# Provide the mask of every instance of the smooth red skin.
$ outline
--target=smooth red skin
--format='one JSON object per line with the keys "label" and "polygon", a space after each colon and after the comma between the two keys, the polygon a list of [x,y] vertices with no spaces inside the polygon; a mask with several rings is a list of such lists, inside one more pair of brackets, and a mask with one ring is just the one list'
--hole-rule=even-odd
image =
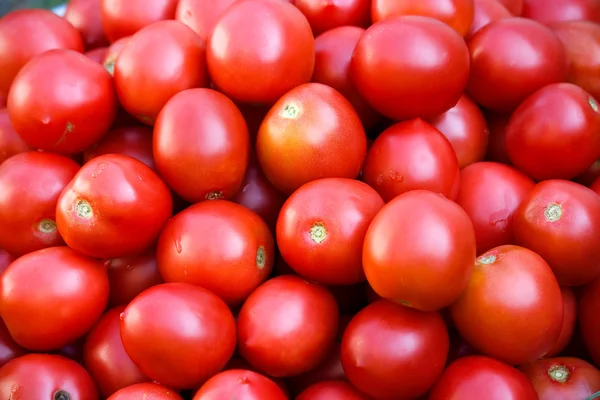
{"label": "smooth red skin", "polygon": [[543,0],[523,0],[523,9],[522,16],[528,18],[547,24],[563,21],[588,20],[596,23],[600,23],[600,4],[595,0],[558,0],[548,3]]}
{"label": "smooth red skin", "polygon": [[515,16],[521,16],[523,12],[524,2],[524,0],[498,0],[503,6]]}
{"label": "smooth red skin", "polygon": [[[149,248],[157,238],[162,228],[171,216],[173,205],[171,194],[168,188],[158,175],[142,162],[131,157],[119,154],[107,154],[95,158],[83,166],[62,192],[57,203],[56,220],[58,229],[66,243],[71,247],[82,254],[97,258],[110,258],[123,257],[137,254]],[[81,201],[87,202],[93,214],[88,217],[78,215],[77,204]]]}
{"label": "smooth red skin", "polygon": [[104,31],[107,38],[112,43],[121,38],[132,35],[146,26],[158,21],[174,19],[178,0],[129,0],[125,2],[118,0],[102,0],[101,11],[101,20]]}
{"label": "smooth red skin", "polygon": [[[515,213],[513,229],[517,243],[536,252],[548,262],[561,285],[570,286],[577,286],[588,283],[600,276],[600,196],[592,190],[576,183],[560,180],[549,180],[537,184],[529,193]],[[552,204],[562,205],[563,215],[558,221],[552,222],[545,217],[545,209]]]}
{"label": "smooth red skin", "polygon": [[0,319],[0,367],[4,366],[7,363],[11,360],[26,354],[27,351],[17,344],[11,336],[5,323]]}
{"label": "smooth red skin", "polygon": [[465,92],[481,106],[497,112],[511,112],[529,96],[546,85],[565,81],[568,73],[568,66],[565,49],[561,42],[551,29],[538,22],[523,18],[514,17],[500,19],[490,23],[475,33],[468,43],[471,59],[469,81]]}
{"label": "smooth red skin", "polygon": [[126,36],[114,42],[109,46],[106,54],[102,64],[107,71],[112,75],[114,75],[115,64],[117,58],[121,52],[127,45],[131,39],[131,36]]}
{"label": "smooth red skin", "polygon": [[248,298],[241,309],[238,318],[238,351],[255,368],[274,377],[287,377],[302,374],[316,367],[327,358],[335,341],[338,321],[338,307],[332,294],[324,287],[317,284],[308,282],[297,276],[287,275],[270,279],[257,288]]}
{"label": "smooth red skin", "polygon": [[600,177],[597,179],[591,184],[590,189],[599,194],[600,194]]}
{"label": "smooth red skin", "polygon": [[13,339],[20,345],[29,350],[43,352],[57,350],[74,342],[88,332],[103,312],[108,301],[109,285],[106,270],[99,261],[79,255],[67,247],[52,247],[30,253],[14,261],[0,277],[0,309],[2,317]]}
{"label": "smooth red skin", "polygon": [[219,400],[227,398],[250,400],[288,400],[287,396],[275,382],[263,375],[246,369],[232,369],[220,373],[214,376],[201,386],[194,396],[192,400]]}
{"label": "smooth red skin", "polygon": [[0,72],[0,94],[7,96],[14,78],[22,67],[32,58],[49,50],[63,48],[83,52],[84,46],[82,39],[78,31],[69,23],[49,10],[41,9],[27,9],[13,11],[3,17],[0,22]]}
{"label": "smooth red skin", "polygon": [[80,33],[87,51],[93,49],[100,47],[107,46],[109,43],[104,33],[101,18],[102,0],[70,0],[66,6],[64,18],[72,24]]}
{"label": "smooth red skin", "polygon": [[[272,184],[282,192],[289,195],[305,183],[322,178],[356,178],[360,172],[366,153],[366,135],[358,115],[349,102],[342,94],[332,88],[320,83],[308,83],[295,88],[279,99],[266,116],[259,130],[256,143],[257,156],[264,173]],[[295,117],[286,117],[286,107],[291,105],[297,107],[298,113]]]}
{"label": "smooth red skin", "polygon": [[335,343],[328,357],[320,365],[308,372],[288,378],[286,381],[293,393],[299,393],[311,386],[326,381],[333,381],[346,380],[345,373],[341,363],[341,346],[339,343]]}
{"label": "smooth red skin", "polygon": [[426,393],[443,371],[449,347],[448,333],[443,320],[439,313],[423,313],[388,301],[382,300],[371,304],[359,312],[350,322],[343,336],[341,347],[341,359],[343,367],[351,384],[365,394],[379,400],[415,398]]}
{"label": "smooth red skin", "polygon": [[306,389],[296,397],[296,400],[329,400],[333,399],[348,400],[367,400],[367,398],[359,392],[348,383],[344,381],[325,381],[313,385]]}
{"label": "smooth red skin", "polygon": [[[221,372],[229,370],[247,370],[259,373],[261,373],[253,367],[244,359],[236,355],[233,356]],[[276,378],[269,376],[267,377],[278,385],[287,397],[289,397],[289,391],[287,387],[286,382],[281,378]]]}
{"label": "smooth red skin", "polygon": [[598,192],[597,188],[600,183],[596,183],[600,177],[600,159],[594,162],[585,172],[574,179],[578,183],[591,188],[595,191]]}
{"label": "smooth red skin", "polygon": [[10,254],[5,250],[0,248],[0,276],[16,258]]}
{"label": "smooth red skin", "polygon": [[105,58],[108,53],[109,49],[109,47],[99,47],[88,51],[84,53],[87,57],[96,62],[102,65]]}
{"label": "smooth red skin", "polygon": [[223,14],[227,8],[238,0],[179,0],[176,10],[175,18],[181,22],[188,26],[202,38],[207,41],[214,26]]}
{"label": "smooth red skin", "polygon": [[573,290],[569,287],[563,286],[561,289],[563,303],[564,317],[561,331],[558,338],[552,347],[545,356],[545,358],[558,356],[566,348],[573,338],[577,322],[577,308],[578,306],[576,297]]}
{"label": "smooth red skin", "polygon": [[[450,306],[451,318],[460,335],[478,351],[512,365],[518,365],[533,361],[543,356],[552,348],[560,333],[563,323],[563,304],[559,286],[548,264],[537,254],[525,248],[512,245],[504,245],[490,250],[479,257],[475,263],[475,268],[467,288],[456,302]],[[492,256],[496,257],[495,262],[485,265],[482,260]]]}
{"label": "smooth red skin", "polygon": [[6,108],[0,108],[0,165],[6,160],[14,155],[25,152],[32,149],[15,131],[10,121],[8,111]]}
{"label": "smooth red skin", "polygon": [[508,18],[514,15],[504,6],[500,0],[474,0],[474,18],[468,33],[464,39],[468,40],[479,30],[491,22],[504,18]]}
{"label": "smooth red skin", "polygon": [[153,154],[152,128],[142,126],[127,126],[114,129],[107,134],[83,153],[84,162],[87,162],[96,157],[106,154],[123,154],[137,159],[145,164],[152,169],[156,170]]}
{"label": "smooth red skin", "polygon": [[362,179],[379,193],[386,202],[405,192],[422,189],[440,193],[451,199],[455,198],[459,189],[460,173],[456,154],[450,142],[440,131],[421,119],[415,119],[394,124],[379,135],[370,148],[365,161],[362,173]]}
{"label": "smooth red skin", "polygon": [[516,243],[513,232],[513,220],[516,211],[535,184],[531,179],[516,169],[504,164],[493,162],[479,162],[471,165],[461,171],[460,188],[456,201],[468,214],[475,230],[477,245],[477,254],[481,254],[497,246]]}
{"label": "smooth red skin", "polygon": [[236,324],[233,316],[225,303],[214,294],[200,287],[183,283],[166,283],[148,289],[136,297],[127,307],[121,315],[121,338],[126,352],[145,375],[154,381],[170,387],[179,388],[196,388],[223,368],[234,353],[236,342]]}
{"label": "smooth red skin", "polygon": [[285,1],[257,0],[246,0],[237,2],[226,10],[215,25],[207,44],[207,63],[211,81],[219,90],[235,101],[254,103],[273,103],[288,91],[299,85],[310,81],[313,71],[315,59],[315,45],[310,25],[302,13],[292,5]]}
{"label": "smooth red skin", "polygon": [[538,400],[536,392],[526,376],[518,370],[495,359],[483,356],[468,356],[460,359],[451,364],[444,372],[430,393],[429,400],[443,400],[477,398],[493,400]]}
{"label": "smooth red skin", "polygon": [[503,163],[508,165],[512,165],[507,153],[506,144],[506,130],[511,114],[506,114],[490,112],[486,112],[486,118],[489,130],[488,150],[485,159],[488,161],[493,161]]}
{"label": "smooth red skin", "polygon": [[231,198],[241,187],[248,164],[250,149],[250,140],[246,123],[241,113],[234,103],[224,95],[214,90],[200,88],[181,92],[174,96],[161,111],[154,129],[153,142],[154,156],[157,168],[169,186],[184,199],[193,203],[216,197],[226,199]]}
{"label": "smooth red skin", "polygon": [[153,383],[139,383],[122,389],[110,396],[107,400],[184,400],[176,391],[161,385]]}
{"label": "smooth red skin", "polygon": [[579,324],[586,350],[596,366],[600,366],[600,342],[598,339],[598,333],[600,330],[600,321],[598,318],[600,311],[600,279],[597,279],[584,287],[579,298],[578,318]]}
{"label": "smooth red skin", "polygon": [[5,108],[6,106],[6,95],[2,93],[0,93],[0,108]]}
{"label": "smooth red skin", "polygon": [[126,306],[118,306],[107,311],[90,331],[87,335],[84,346],[84,366],[96,383],[103,397],[107,398],[120,389],[139,383],[150,381],[133,362],[124,349],[120,334],[120,315],[124,310]]}
{"label": "smooth red skin", "polygon": [[[354,51],[350,67],[351,79],[357,90],[376,111],[393,120],[405,120],[419,117],[424,118],[432,118],[455,106],[463,93],[469,77],[469,53],[463,38],[447,25],[432,18],[420,16],[401,16],[377,22],[368,29],[359,40]],[[422,48],[429,48],[428,53],[423,53]]]}
{"label": "smooth red skin", "polygon": [[43,220],[54,223],[56,216],[56,205],[61,192],[76,174],[80,167],[77,163],[66,157],[55,154],[31,151],[15,155],[0,165],[0,224],[0,247],[14,256],[18,256],[47,247],[63,245],[64,242],[55,225],[52,231],[44,231],[40,226]]}
{"label": "smooth red skin", "polygon": [[369,27],[371,20],[371,0],[330,1],[310,0],[295,0],[294,4],[305,16],[310,24],[314,35],[316,36],[322,33],[338,27],[347,26]]}

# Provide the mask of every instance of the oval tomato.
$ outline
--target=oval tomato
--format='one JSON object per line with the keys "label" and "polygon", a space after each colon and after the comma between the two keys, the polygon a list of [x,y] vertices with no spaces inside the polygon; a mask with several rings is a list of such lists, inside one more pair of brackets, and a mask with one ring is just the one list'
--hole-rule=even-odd
{"label": "oval tomato", "polygon": [[67,4],[65,9],[64,18],[72,24],[80,33],[86,48],[89,50],[108,45],[108,41],[105,36],[102,24],[101,18],[102,0],[70,0]]}
{"label": "oval tomato", "polygon": [[0,367],[4,366],[7,363],[12,360],[25,354],[27,351],[17,344],[12,337],[9,331],[4,322],[0,317]]}
{"label": "oval tomato", "polygon": [[152,136],[153,132],[150,128],[142,126],[128,126],[119,128],[112,130],[99,141],[83,152],[83,161],[87,162],[98,156],[106,154],[123,154],[137,159],[145,164],[152,169],[155,169],[155,164],[153,156]]}
{"label": "oval tomato", "polygon": [[10,121],[8,111],[6,108],[0,108],[0,165],[6,160],[14,155],[25,152],[32,149],[15,131]]}
{"label": "oval tomato", "polygon": [[161,385],[153,383],[139,383],[122,389],[110,396],[107,400],[143,400],[151,398],[153,400],[184,400],[176,391]]}
{"label": "oval tomato", "polygon": [[232,369],[216,374],[201,386],[194,396],[192,400],[207,400],[231,398],[231,399],[256,400],[287,400],[288,398],[275,382],[263,375],[252,371],[241,369]]}
{"label": "oval tomato", "polygon": [[568,287],[561,287],[564,315],[561,332],[558,338],[551,349],[546,353],[545,358],[553,357],[561,353],[566,348],[573,338],[577,320],[577,300],[572,289]]}
{"label": "oval tomato", "polygon": [[350,26],[367,27],[370,22],[371,0],[352,0],[340,2],[325,2],[318,0],[295,0],[294,4],[305,16],[310,24],[314,35],[316,36],[322,33],[335,28],[345,26]]}
{"label": "oval tomato", "polygon": [[214,26],[228,7],[238,0],[179,0],[176,10],[176,19],[188,26],[197,33],[200,37],[207,41]]}
{"label": "oval tomato", "polygon": [[600,3],[595,0],[554,0],[550,3],[543,0],[523,0],[523,17],[530,18],[548,24],[553,22],[562,21],[587,20],[600,24]]}
{"label": "oval tomato", "polygon": [[474,0],[474,18],[466,38],[468,40],[479,30],[493,21],[514,16],[499,0]]}
{"label": "oval tomato", "polygon": [[578,316],[580,329],[582,334],[582,338],[587,352],[596,366],[600,366],[600,342],[598,339],[598,333],[600,330],[600,321],[597,316],[600,314],[600,279],[596,279],[584,287],[579,298]]}
{"label": "oval tomato", "polygon": [[354,400],[366,400],[366,398],[348,383],[344,381],[326,381],[324,382],[316,383],[306,389],[296,397],[296,400],[329,400],[333,399]]}

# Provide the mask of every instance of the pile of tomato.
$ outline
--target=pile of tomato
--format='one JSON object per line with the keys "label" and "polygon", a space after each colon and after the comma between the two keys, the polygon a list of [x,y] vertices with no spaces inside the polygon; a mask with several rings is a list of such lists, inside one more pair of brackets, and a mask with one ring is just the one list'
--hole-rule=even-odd
{"label": "pile of tomato", "polygon": [[600,394],[600,0],[70,0],[63,17],[43,9],[17,10],[0,19],[0,399],[29,400],[451,400],[586,400]]}

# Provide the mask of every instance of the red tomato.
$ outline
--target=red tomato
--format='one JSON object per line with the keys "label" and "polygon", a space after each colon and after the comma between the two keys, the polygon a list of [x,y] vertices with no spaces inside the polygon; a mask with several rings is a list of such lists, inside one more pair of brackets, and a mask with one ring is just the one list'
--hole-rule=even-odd
{"label": "red tomato", "polygon": [[468,356],[460,359],[451,364],[444,372],[430,393],[429,400],[471,399],[504,400],[538,400],[536,392],[525,375],[516,369],[492,358],[481,356]]}
{"label": "red tomato", "polygon": [[102,0],[101,17],[102,24],[106,35],[110,42],[114,42],[121,38],[132,35],[146,26],[158,21],[172,19],[174,18],[178,0]]}
{"label": "red tomato", "polygon": [[86,52],[84,54],[89,58],[95,62],[99,63],[97,64],[102,64],[108,53],[109,47],[99,47],[94,49],[93,49]]}
{"label": "red tomato", "polygon": [[134,384],[144,382],[149,382],[149,378],[144,375],[125,352],[120,335],[120,315],[124,310],[126,306],[118,306],[107,311],[99,320],[86,337],[84,348],[84,365],[95,381],[103,397],[106,398],[121,389]]}
{"label": "red tomato", "polygon": [[572,289],[568,287],[561,287],[561,291],[563,303],[564,317],[561,332],[558,338],[551,349],[546,353],[545,357],[553,357],[561,353],[571,341],[574,335],[577,318],[577,300]]}
{"label": "red tomato", "polygon": [[449,347],[448,333],[443,320],[439,313],[426,313],[410,309],[394,303],[382,300],[365,307],[350,322],[342,338],[341,357],[342,365],[350,382],[362,392],[371,397],[382,400],[417,398],[426,393],[443,371]]}
{"label": "red tomato", "polygon": [[349,26],[368,27],[370,23],[371,0],[348,0],[340,2],[334,1],[308,0],[295,0],[294,4],[306,17],[310,25],[315,36],[332,29],[344,26]]}
{"label": "red tomato", "polygon": [[193,89],[181,92],[173,97],[160,112],[154,129],[153,144],[155,161],[158,169],[169,186],[183,198],[190,202],[198,202],[206,199],[211,200],[220,198],[229,199],[238,191],[243,181],[248,163],[250,148],[250,141],[247,126],[241,113],[234,103],[224,95],[211,89]]}
{"label": "red tomato", "polygon": [[222,369],[234,353],[236,340],[236,326],[234,318],[224,302],[214,294],[200,287],[183,283],[166,283],[145,290],[132,301],[121,315],[121,336],[125,350],[141,371],[151,379],[167,386],[178,388],[196,388]]}
{"label": "red tomato", "polygon": [[10,254],[5,250],[0,248],[0,275],[2,274],[15,259],[15,257]]}
{"label": "red tomato", "polygon": [[314,40],[309,23],[299,10],[285,1],[257,0],[238,1],[226,10],[215,25],[207,44],[207,61],[210,77],[215,87],[235,101],[254,103],[272,103],[293,88],[310,80],[313,70],[315,57]]}
{"label": "red tomato", "polygon": [[498,112],[510,112],[529,96],[546,85],[563,81],[567,78],[568,68],[565,50],[560,40],[550,29],[537,22],[523,18],[503,18],[490,23],[475,33],[468,43],[471,58],[469,82],[467,88],[467,94],[481,106]]}
{"label": "red tomato", "polygon": [[386,202],[403,193],[414,190],[423,189],[438,192],[451,199],[455,198],[458,192],[460,174],[457,158],[450,142],[440,131],[421,119],[415,119],[398,123],[385,130],[375,141],[368,152],[363,169],[363,180],[375,189],[383,198]]}
{"label": "red tomato", "polygon": [[83,166],[63,191],[58,200],[56,214],[56,222],[60,233],[67,244],[78,252],[97,258],[113,258],[138,254],[151,246],[172,213],[172,200],[170,191],[157,174],[140,161],[128,156],[117,154],[107,154],[95,158]]}
{"label": "red tomato", "polygon": [[563,303],[558,283],[544,259],[532,251],[519,246],[505,245],[490,250],[479,257],[475,263],[475,268],[467,288],[456,302],[450,306],[451,317],[458,331],[476,350],[510,364],[518,365],[536,360],[546,354],[556,342],[563,324]]}
{"label": "red tomato", "polygon": [[106,154],[123,154],[137,159],[145,164],[150,168],[155,169],[155,164],[153,156],[152,137],[152,129],[142,126],[127,126],[112,130],[98,142],[93,145],[83,153],[84,162],[87,162],[98,156]]}
{"label": "red tomato", "polygon": [[26,354],[26,350],[24,349],[15,342],[2,319],[0,317],[0,367],[4,366],[7,363],[11,360]]}
{"label": "red tomato", "polygon": [[479,30],[493,21],[514,16],[499,0],[474,0],[474,18],[466,38],[468,40]]}
{"label": "red tomato", "polygon": [[486,114],[486,118],[488,125],[489,131],[488,152],[487,150],[486,160],[500,162],[511,166],[511,162],[508,156],[506,146],[506,129],[511,115],[501,113],[489,112]]}
{"label": "red tomato", "polygon": [[[352,81],[360,93],[370,104],[373,108],[389,118],[396,120],[404,120],[418,117],[431,118],[455,106],[465,89],[469,75],[469,54],[463,38],[445,24],[431,18],[418,16],[403,16],[380,21],[369,27],[358,42],[353,54],[350,68]],[[423,48],[429,49],[423,53]]]}
{"label": "red tomato", "polygon": [[535,183],[525,175],[512,167],[503,164],[492,162],[481,162],[473,164],[461,171],[459,194],[456,201],[468,214],[474,226],[477,243],[477,254],[480,254],[500,245],[513,244],[515,240],[513,232],[513,220],[515,212],[533,187]]}
{"label": "red tomato", "polygon": [[176,19],[188,26],[197,33],[200,37],[207,41],[214,26],[228,7],[238,0],[179,0],[176,10]]}
{"label": "red tomato", "polygon": [[[221,372],[229,370],[248,370],[254,372],[259,372],[251,366],[246,360],[238,356],[233,356],[226,365]],[[289,394],[286,383],[283,378],[274,378],[269,376],[268,378],[277,384],[282,391],[283,391],[285,395],[289,397]]]}
{"label": "red tomato", "polygon": [[55,350],[72,343],[89,331],[104,311],[108,300],[109,286],[106,270],[99,261],[79,255],[67,247],[54,247],[30,253],[14,261],[0,277],[0,313],[11,335],[18,344],[32,351],[48,351]]}
{"label": "red tomato", "polygon": [[97,390],[91,377],[82,366],[75,362],[61,356],[45,354],[29,354],[12,360],[0,369],[0,398],[7,399],[48,399],[61,400],[65,399],[82,400],[98,400]]}
{"label": "red tomato", "polygon": [[[17,73],[30,59],[52,49],[70,49],[81,52],[85,49],[80,33],[69,23],[49,10],[39,9],[26,9],[11,12],[0,19],[0,95],[6,96]],[[40,96],[39,87],[36,87],[35,94]],[[47,74],[48,82],[52,82]],[[66,67],[62,64],[61,68]]]}
{"label": "red tomato", "polygon": [[557,358],[549,358],[538,360],[530,364],[524,365],[519,368],[531,381],[539,397],[539,400],[565,400],[584,399],[600,391],[600,372],[597,368],[585,361],[577,358],[565,357],[559,357]]}
{"label": "red tomato", "polygon": [[6,106],[6,95],[2,93],[0,93],[0,108],[5,108]]}
{"label": "red tomato", "polygon": [[275,382],[263,375],[249,370],[241,369],[232,369],[216,374],[199,388],[192,400],[212,400],[225,399],[262,400],[287,400],[288,398]]}
{"label": "red tomato", "polygon": [[519,16],[523,13],[524,1],[525,0],[497,0],[502,4],[515,16]]}
{"label": "red tomato", "polygon": [[600,23],[600,3],[596,0],[554,0],[550,2],[543,0],[523,0],[523,17],[530,18],[547,24],[560,21],[588,20],[596,23]]}
{"label": "red tomato", "polygon": [[108,45],[108,41],[105,36],[102,24],[101,18],[102,0],[69,0],[66,6],[64,17],[69,22],[80,32],[85,46],[88,50]]}
{"label": "red tomato", "polygon": [[8,99],[8,112],[15,131],[31,146],[47,151],[72,154],[82,151],[100,139],[108,130],[115,119],[117,108],[117,100],[111,76],[99,65],[82,54],[69,50],[60,49],[49,51],[32,59],[19,73],[14,80]]}
{"label": "red tomato", "polygon": [[596,280],[585,286],[579,298],[578,318],[584,344],[589,355],[596,366],[600,366],[600,342],[598,339],[598,332],[600,332],[600,320],[597,315],[600,315],[600,278]]}
{"label": "red tomato", "polygon": [[[356,178],[360,172],[366,152],[366,136],[359,117],[348,101],[340,93],[328,86],[317,83],[309,83],[297,87],[281,97],[268,113],[259,129],[256,145],[257,156],[264,173],[274,186],[286,194],[290,194],[304,184],[320,178]],[[245,3],[255,1],[246,0]]]}
{"label": "red tomato", "polygon": [[7,108],[0,108],[0,165],[6,160],[14,155],[31,150],[30,146],[16,133],[10,121]]}
{"label": "red tomato", "polygon": [[316,383],[306,389],[296,397],[296,400],[330,400],[334,399],[345,400],[367,400],[367,398],[359,392],[348,383],[344,381],[326,381],[324,382]]}
{"label": "red tomato", "polygon": [[345,373],[341,363],[341,346],[339,343],[335,343],[328,357],[317,367],[306,373],[291,377],[286,380],[290,388],[294,393],[298,393],[315,384],[326,381],[333,381],[346,380]]}
{"label": "red tomato", "polygon": [[151,248],[146,251],[135,256],[111,259],[106,263],[110,287],[109,305],[114,306],[127,304],[143,291],[151,287],[164,283],[163,279],[158,270],[156,259],[156,249]]}
{"label": "red tomato", "polygon": [[105,69],[112,75],[114,75],[114,70],[117,57],[119,56],[121,52],[127,45],[131,39],[131,35],[117,40],[110,45],[108,49],[104,59],[102,63]]}
{"label": "red tomato", "polygon": [[545,259],[552,268],[560,284],[568,286],[582,285],[600,276],[600,196],[584,186],[569,181],[549,180],[537,184],[529,193],[515,213],[514,222],[514,232],[517,243],[536,252]]}
{"label": "red tomato", "polygon": [[599,178],[595,180],[590,187],[590,189],[591,189],[597,193],[600,194],[600,178]]}
{"label": "red tomato", "polygon": [[574,179],[577,182],[585,186],[590,187],[600,178],[600,159],[594,162],[586,171]]}
{"label": "red tomato", "polygon": [[159,384],[151,383],[140,383],[122,389],[110,396],[107,400],[144,400],[148,399],[155,400],[183,400],[183,398],[175,391]]}
{"label": "red tomato", "polygon": [[291,275],[287,275],[274,278],[262,284],[250,295],[240,310],[238,321],[238,348],[241,355],[253,366],[259,370],[275,377],[287,377],[307,372],[316,367],[326,359],[334,343],[337,331],[338,317],[338,308],[334,298],[326,288]]}

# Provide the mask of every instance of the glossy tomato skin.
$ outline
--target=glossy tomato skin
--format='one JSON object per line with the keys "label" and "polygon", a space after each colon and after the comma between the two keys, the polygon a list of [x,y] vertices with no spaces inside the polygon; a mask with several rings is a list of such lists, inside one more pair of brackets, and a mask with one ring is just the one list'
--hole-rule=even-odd
{"label": "glossy tomato skin", "polygon": [[137,159],[145,164],[153,170],[156,168],[153,156],[152,133],[152,129],[144,126],[128,126],[119,128],[112,130],[99,141],[83,152],[83,158],[85,163],[96,157],[106,154],[123,154]]}
{"label": "glossy tomato skin", "polygon": [[600,23],[600,5],[597,1],[591,0],[558,0],[548,3],[541,0],[523,0],[523,17],[530,18],[546,24],[550,24],[554,22],[565,21],[586,20],[591,21],[596,23]]}
{"label": "glossy tomato skin", "polygon": [[19,256],[40,249],[53,246],[63,245],[64,241],[58,231],[55,220],[56,206],[60,194],[77,172],[80,166],[71,159],[56,154],[30,151],[18,154],[12,157],[0,165],[0,225],[0,247],[15,256]]}
{"label": "glossy tomato skin", "polygon": [[453,200],[458,194],[460,174],[456,154],[447,138],[440,131],[421,119],[415,119],[395,124],[381,133],[369,149],[362,171],[362,179],[379,193],[386,202],[401,194],[409,191],[422,189],[440,193]]}
{"label": "glossy tomato skin", "polygon": [[264,173],[274,186],[286,194],[290,194],[305,183],[322,178],[356,178],[360,172],[366,153],[366,135],[358,115],[346,98],[333,88],[317,83],[308,83],[295,88],[279,99],[266,116],[259,130],[256,145],[257,156]]}
{"label": "glossy tomato skin", "polygon": [[108,53],[108,46],[106,47],[99,47],[85,52],[84,55],[89,58],[95,62],[102,65],[105,58]]}
{"label": "glossy tomato skin", "polygon": [[348,383],[344,381],[325,381],[312,385],[306,389],[296,397],[296,400],[328,400],[332,399],[355,400],[367,400],[367,398],[359,392]]}
{"label": "glossy tomato skin", "polygon": [[119,55],[129,42],[132,36],[127,36],[122,38],[115,41],[109,46],[102,64],[109,73],[114,76],[114,72],[116,60]]}
{"label": "glossy tomato skin", "polygon": [[559,336],[563,321],[563,303],[559,286],[549,266],[544,259],[532,251],[518,246],[506,245],[494,248],[481,255],[475,263],[475,268],[467,288],[456,302],[450,306],[451,318],[458,331],[476,350],[512,365],[518,365],[536,360],[546,354],[551,348]]}
{"label": "glossy tomato skin", "polygon": [[232,369],[216,374],[201,386],[194,396],[192,400],[213,400],[229,398],[233,399],[238,398],[246,400],[287,400],[288,398],[275,382],[263,375],[249,370],[239,369]]}
{"label": "glossy tomato skin", "polygon": [[160,173],[170,187],[184,199],[193,203],[209,199],[229,199],[237,192],[241,185],[247,168],[250,151],[250,141],[247,126],[242,114],[232,101],[222,94],[211,89],[200,88],[183,91],[173,97],[161,111],[154,129],[153,144],[155,162]]}
{"label": "glossy tomato skin", "polygon": [[524,374],[511,366],[489,357],[481,356],[468,356],[460,359],[451,364],[444,372],[433,388],[429,396],[429,400],[442,400],[476,398],[483,398],[491,400],[538,400],[537,394],[532,385]]}
{"label": "glossy tomato skin", "polygon": [[143,400],[147,399],[158,400],[183,400],[183,398],[174,390],[158,384],[152,383],[140,383],[138,384],[132,385],[122,389],[110,396],[107,400]]}
{"label": "glossy tomato skin", "polygon": [[600,328],[600,322],[597,317],[600,312],[600,279],[596,279],[584,287],[579,298],[578,318],[584,344],[587,352],[596,366],[600,366],[600,342],[597,334]]}
{"label": "glossy tomato skin", "polygon": [[474,226],[477,243],[477,254],[481,254],[490,249],[501,245],[514,244],[513,221],[516,210],[524,200],[535,184],[531,179],[516,169],[504,164],[493,162],[481,162],[472,164],[461,171],[460,188],[456,201],[467,213]]}
{"label": "glossy tomato skin", "polygon": [[314,35],[316,36],[322,33],[335,28],[345,26],[350,26],[367,27],[370,23],[371,1],[367,0],[355,0],[340,2],[324,2],[317,0],[295,0],[294,5],[304,14],[311,26]]}
{"label": "glossy tomato skin", "polygon": [[[207,64],[211,80],[215,87],[235,101],[251,103],[273,103],[291,89],[310,80],[313,71],[315,57],[314,40],[310,25],[302,13],[292,5],[285,1],[259,0],[247,0],[237,2],[226,10],[215,25],[207,45]],[[261,21],[257,26],[256,21]]]}
{"label": "glossy tomato skin", "polygon": [[148,289],[136,297],[127,307],[121,315],[121,337],[126,352],[145,375],[151,379],[169,387],[180,388],[193,388],[200,385],[223,368],[234,353],[236,338],[236,324],[231,312],[222,300],[207,290],[187,283],[166,283]]}
{"label": "glossy tomato skin", "polygon": [[[71,154],[81,152],[98,140],[108,131],[115,118],[117,109],[117,100],[112,79],[105,69],[82,54],[71,50],[59,49],[49,51],[36,57],[20,70],[14,81],[9,94],[7,106],[11,122],[15,130],[30,146],[51,152]],[[70,84],[77,81],[77,85]]]}
{"label": "glossy tomato skin", "polygon": [[203,39],[207,41],[214,26],[225,11],[230,6],[238,0],[179,0],[176,10],[176,19],[188,26]]}
{"label": "glossy tomato skin", "polygon": [[514,232],[517,243],[536,252],[544,258],[552,268],[560,284],[570,286],[577,286],[587,283],[600,276],[600,196],[588,188],[572,182],[560,180],[549,180],[537,184],[529,193],[515,213],[514,222]]}
{"label": "glossy tomato skin", "polygon": [[466,90],[468,95],[481,106],[499,112],[512,112],[523,100],[544,86],[566,80],[568,72],[568,67],[565,49],[556,35],[548,28],[538,22],[523,18],[512,17],[499,19],[490,23],[475,33],[468,43],[469,51],[471,55],[471,72]]}
{"label": "glossy tomato skin", "polygon": [[474,18],[468,33],[465,37],[467,41],[479,30],[491,22],[496,20],[513,16],[513,14],[498,0],[474,0]]}
{"label": "glossy tomato skin", "polygon": [[560,354],[566,348],[573,338],[577,322],[577,308],[578,306],[576,297],[574,291],[569,287],[563,286],[561,288],[561,292],[563,303],[564,314],[562,328],[560,333],[552,348],[546,353],[545,358],[554,357]]}
{"label": "glossy tomato skin", "polygon": [[5,250],[0,248],[0,276],[16,258],[10,254]]}
{"label": "glossy tomato skin", "polygon": [[[424,313],[384,300],[380,300],[364,308],[351,320],[343,336],[341,347],[341,359],[343,367],[351,384],[366,395],[376,399],[387,400],[403,398],[416,398],[426,393],[443,371],[449,347],[448,333],[443,320],[439,313]],[[400,352],[393,350],[399,348],[405,349]]]}
{"label": "glossy tomato skin", "polygon": [[13,80],[19,71],[30,59],[51,49],[70,49],[81,52],[85,49],[80,33],[69,23],[49,10],[39,9],[26,9],[12,12],[1,18],[0,26],[0,95],[7,96]]}
{"label": "glossy tomato skin", "polygon": [[126,305],[135,298],[138,294],[151,287],[164,283],[163,279],[158,270],[156,258],[156,249],[153,247],[140,254],[128,257],[116,258],[111,259],[106,262],[108,276],[110,284],[110,290],[109,305],[113,306],[122,305]]}
{"label": "glossy tomato skin", "polygon": [[514,16],[521,16],[523,12],[524,2],[526,0],[498,0],[501,4],[505,6]]}
{"label": "glossy tomato skin", "polygon": [[[418,117],[425,118],[432,118],[456,105],[466,86],[469,75],[469,52],[462,37],[445,24],[432,18],[420,16],[403,16],[380,21],[371,26],[359,40],[353,54],[351,64],[351,78],[358,91],[376,111],[393,120],[404,120]],[[426,54],[421,51],[424,47],[430,49]]]}
{"label": "glossy tomato skin", "polygon": [[15,342],[7,328],[5,323],[0,319],[0,367],[4,366],[8,362],[27,353],[27,351],[20,346]]}
{"label": "glossy tomato skin", "polygon": [[87,50],[94,49],[100,47],[107,46],[109,43],[104,33],[101,18],[102,0],[70,0],[66,6],[64,18],[72,24],[80,33]]}
{"label": "glossy tomato skin", "polygon": [[10,121],[8,111],[6,108],[0,108],[0,164],[12,156],[32,149],[15,131]]}

